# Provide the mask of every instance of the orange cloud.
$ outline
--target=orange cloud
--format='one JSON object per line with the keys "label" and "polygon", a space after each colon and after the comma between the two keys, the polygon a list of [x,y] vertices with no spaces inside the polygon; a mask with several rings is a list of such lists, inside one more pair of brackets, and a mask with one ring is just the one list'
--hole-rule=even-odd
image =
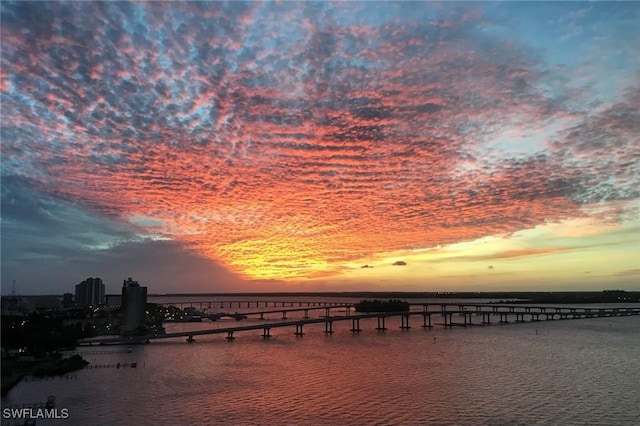
{"label": "orange cloud", "polygon": [[[515,157],[492,149],[495,135],[522,135],[533,124],[586,116],[568,106],[573,93],[543,91],[549,73],[530,51],[467,30],[481,19],[477,13],[450,16],[427,24],[416,21],[357,24],[320,21],[314,7],[348,10],[358,5],[304,5],[304,13],[286,2],[264,6],[238,4],[223,10],[200,2],[177,6],[144,3],[148,19],[141,24],[124,3],[115,5],[114,16],[91,4],[46,5],[55,12],[70,9],[77,18],[62,37],[47,37],[52,29],[43,24],[30,38],[21,35],[29,20],[4,24],[2,89],[3,167],[10,173],[30,178],[41,191],[124,222],[142,217],[154,224],[148,232],[179,241],[186,247],[219,262],[244,278],[294,280],[334,275],[339,263],[370,258],[377,253],[451,244],[588,215],[582,207],[600,200],[637,197],[638,177],[632,166],[638,155],[638,90],[631,88],[621,101],[559,134],[550,147]],[[569,250],[539,248],[468,258],[474,260],[523,257]],[[614,138],[614,153],[602,143]],[[130,31],[141,26],[149,31]]]}

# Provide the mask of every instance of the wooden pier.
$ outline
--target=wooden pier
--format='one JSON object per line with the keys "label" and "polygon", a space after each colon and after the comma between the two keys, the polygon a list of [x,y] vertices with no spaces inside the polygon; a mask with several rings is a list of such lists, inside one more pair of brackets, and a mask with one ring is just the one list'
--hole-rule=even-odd
{"label": "wooden pier", "polygon": [[99,369],[112,368],[114,369],[137,368],[137,362],[117,362],[119,363],[97,364],[90,364],[84,367],[86,369]]}
{"label": "wooden pier", "polygon": [[[324,324],[324,334],[334,334],[333,323],[341,321],[351,321],[351,332],[358,333],[362,331],[359,320],[376,317],[377,323],[375,330],[382,331],[387,330],[387,318],[400,317],[399,329],[406,330],[411,329],[410,322],[412,317],[422,318],[421,328],[430,328],[436,325],[450,327],[487,326],[485,325],[560,320],[640,315],[640,308],[586,308],[508,305],[474,304],[415,304],[410,305],[412,310],[403,312],[377,313],[360,313],[341,315],[330,315],[330,309],[353,307],[347,304],[335,304],[330,307],[318,307],[314,309],[326,309],[325,315],[318,318],[309,318],[307,309],[291,309],[284,312],[307,311],[303,319],[289,319],[278,322],[267,322],[243,326],[198,330],[132,337],[112,337],[80,341],[79,345],[96,345],[146,343],[158,339],[185,338],[187,342],[194,343],[196,336],[216,334],[226,334],[227,341],[234,341],[236,333],[261,330],[264,339],[272,338],[271,329],[289,327],[294,329],[294,335],[300,337],[304,335],[303,330],[305,325]],[[253,312],[244,315],[260,315],[283,312],[282,310],[270,310]],[[442,323],[432,323],[433,316],[442,318]],[[287,318],[285,313],[283,320]]]}

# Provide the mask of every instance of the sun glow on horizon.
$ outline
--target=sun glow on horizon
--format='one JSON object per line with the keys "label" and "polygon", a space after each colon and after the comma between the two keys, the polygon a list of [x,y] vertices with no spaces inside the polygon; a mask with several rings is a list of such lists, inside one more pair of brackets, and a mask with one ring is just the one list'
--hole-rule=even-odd
{"label": "sun glow on horizon", "polygon": [[[640,219],[618,224],[608,224],[605,228],[594,219],[578,218],[539,226],[507,235],[482,237],[476,240],[432,248],[404,250],[378,254],[356,261],[340,264],[324,272],[322,279],[330,277],[341,282],[371,282],[410,283],[413,290],[436,291],[443,285],[453,285],[457,288],[472,288],[479,285],[506,288],[513,282],[522,281],[543,283],[550,280],[566,284],[581,280],[594,281],[593,288],[601,288],[609,283],[619,283],[625,274],[633,275],[634,269],[639,276],[640,243],[636,235],[640,225]],[[400,259],[407,265],[399,266],[393,264]]]}

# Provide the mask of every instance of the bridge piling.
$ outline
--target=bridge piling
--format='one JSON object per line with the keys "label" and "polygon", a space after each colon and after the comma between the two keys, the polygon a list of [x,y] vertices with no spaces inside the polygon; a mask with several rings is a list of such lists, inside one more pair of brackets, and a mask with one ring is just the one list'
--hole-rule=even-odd
{"label": "bridge piling", "polygon": [[452,324],[452,314],[448,313],[444,313],[444,326],[451,326]]}
{"label": "bridge piling", "polygon": [[304,335],[303,330],[303,323],[300,323],[295,325],[296,328],[294,334],[299,337],[303,336]]}
{"label": "bridge piling", "polygon": [[236,338],[233,335],[233,331],[228,331],[227,334],[226,340],[230,342],[234,340]]}
{"label": "bridge piling", "polygon": [[387,328],[385,326],[385,322],[386,316],[385,316],[382,315],[377,317],[377,325],[376,330],[381,331],[387,330]]}
{"label": "bridge piling", "polygon": [[358,318],[353,318],[352,321],[352,328],[349,330],[355,333],[357,332],[361,332],[362,330],[360,327],[360,319]]}
{"label": "bridge piling", "polygon": [[471,326],[473,325],[472,320],[472,312],[465,312],[464,317],[464,325],[467,326]]}
{"label": "bridge piling", "polygon": [[263,339],[269,339],[271,336],[270,331],[270,327],[264,327],[263,330]]}
{"label": "bridge piling", "polygon": [[423,328],[432,328],[431,319],[431,314],[427,314],[426,311],[422,313],[423,321],[422,329]]}
{"label": "bridge piling", "polygon": [[400,329],[407,330],[411,328],[409,324],[409,314],[407,314],[401,316],[401,322]]}
{"label": "bridge piling", "polygon": [[327,334],[332,334],[334,333],[333,328],[333,321],[325,321],[325,328],[324,333]]}

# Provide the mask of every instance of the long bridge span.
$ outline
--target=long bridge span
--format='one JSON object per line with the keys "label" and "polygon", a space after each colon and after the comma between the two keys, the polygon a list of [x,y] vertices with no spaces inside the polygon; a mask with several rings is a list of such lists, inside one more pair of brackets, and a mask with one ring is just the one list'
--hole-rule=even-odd
{"label": "long bridge span", "polygon": [[[400,312],[350,313],[353,304],[336,304],[331,306],[313,307],[298,309],[272,310],[243,313],[248,316],[260,315],[264,320],[264,314],[284,312],[283,319],[287,318],[285,313],[295,311],[305,311],[305,318],[232,327],[177,332],[131,337],[109,337],[81,340],[79,346],[96,345],[148,343],[156,339],[186,338],[187,342],[195,342],[195,336],[218,334],[225,334],[228,341],[234,340],[236,333],[261,330],[263,338],[267,339],[271,337],[271,328],[293,328],[295,336],[302,336],[304,325],[324,323],[324,334],[333,334],[333,322],[351,321],[351,333],[361,332],[360,319],[377,318],[375,330],[382,331],[387,329],[387,319],[400,317],[400,329],[411,329],[410,320],[417,318],[422,320],[420,326],[424,328],[430,328],[437,324],[446,327],[459,326],[463,327],[559,320],[607,317],[640,315],[640,307],[607,308],[560,307],[480,304],[412,303],[411,310]],[[317,318],[310,318],[307,311],[325,309],[325,315]],[[331,315],[331,309],[345,309],[347,314]],[[433,316],[443,322],[436,323],[431,320]]]}
{"label": "long bridge span", "polygon": [[340,302],[316,301],[276,301],[254,300],[250,301],[244,300],[214,300],[210,301],[187,301],[165,302],[155,303],[162,306],[174,306],[182,309],[185,307],[196,307],[201,309],[228,308],[247,308],[289,307],[325,307],[343,305],[345,304]]}

